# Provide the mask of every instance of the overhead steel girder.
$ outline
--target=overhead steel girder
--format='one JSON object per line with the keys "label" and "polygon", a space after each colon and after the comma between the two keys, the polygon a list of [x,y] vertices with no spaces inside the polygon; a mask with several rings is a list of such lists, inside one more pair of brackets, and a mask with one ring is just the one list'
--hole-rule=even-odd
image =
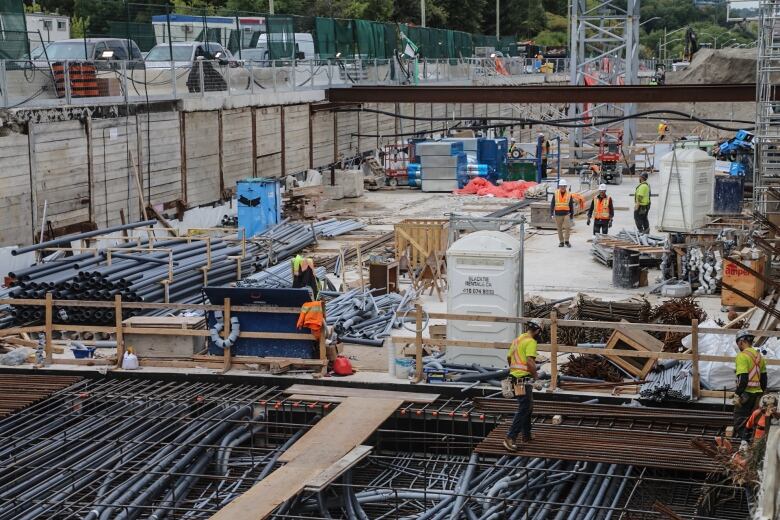
{"label": "overhead steel girder", "polygon": [[726,84],[698,85],[686,85],[647,86],[643,85],[611,86],[602,85],[588,86],[493,86],[485,87],[463,86],[356,86],[344,88],[331,88],[326,91],[327,101],[334,103],[517,103],[523,104],[536,103],[564,104],[569,103],[641,103],[654,104],[697,102],[754,102],[756,98],[756,84]]}

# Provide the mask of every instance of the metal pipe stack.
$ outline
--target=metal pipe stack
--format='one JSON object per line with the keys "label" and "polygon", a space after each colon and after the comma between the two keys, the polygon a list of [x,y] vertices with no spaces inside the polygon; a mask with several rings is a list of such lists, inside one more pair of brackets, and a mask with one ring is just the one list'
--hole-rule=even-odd
{"label": "metal pipe stack", "polygon": [[681,401],[693,401],[692,365],[691,361],[681,362],[677,359],[660,365],[659,370],[648,374],[645,378],[645,383],[640,386],[640,398],[660,402],[672,400]]}
{"label": "metal pipe stack", "polygon": [[393,293],[378,296],[374,296],[371,289],[354,289],[344,293],[321,291],[322,297],[326,299],[326,324],[334,327],[337,335],[345,342],[361,344],[372,346],[382,346],[384,338],[390,335],[391,328],[400,326],[403,315],[413,309],[412,303],[416,298],[416,293],[410,289],[401,294]]}
{"label": "metal pipe stack", "polygon": [[355,220],[345,220],[329,219],[314,223],[314,227],[318,236],[321,236],[325,238],[332,238],[356,230],[364,228],[365,224]]}

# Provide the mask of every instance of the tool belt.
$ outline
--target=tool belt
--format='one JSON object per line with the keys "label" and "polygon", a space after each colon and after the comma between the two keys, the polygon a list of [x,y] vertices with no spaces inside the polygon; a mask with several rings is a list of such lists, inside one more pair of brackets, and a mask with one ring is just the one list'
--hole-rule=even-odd
{"label": "tool belt", "polygon": [[512,375],[513,387],[515,396],[520,397],[527,395],[526,385],[533,385],[533,379],[529,377],[516,378]]}

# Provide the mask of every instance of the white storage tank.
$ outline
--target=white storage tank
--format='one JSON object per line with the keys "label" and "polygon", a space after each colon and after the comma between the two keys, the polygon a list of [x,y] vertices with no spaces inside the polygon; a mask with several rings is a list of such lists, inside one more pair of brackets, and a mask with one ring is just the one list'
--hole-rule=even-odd
{"label": "white storage tank", "polygon": [[[453,243],[447,251],[447,271],[448,283],[447,312],[455,314],[479,314],[499,316],[518,316],[518,285],[520,242],[506,233],[495,231],[478,231],[467,235]],[[506,343],[507,347],[516,336],[516,324],[479,321],[461,321],[449,320],[447,324],[447,339]],[[468,363],[478,362],[485,366],[506,367],[505,350],[462,347],[448,347],[446,357],[449,362]]]}
{"label": "white storage tank", "polygon": [[707,215],[711,210],[713,194],[715,159],[705,152],[698,149],[673,150],[662,158],[660,164],[660,174],[659,197],[651,199],[651,205],[657,205],[657,226],[661,231],[682,232],[689,232],[706,224],[709,220]]}

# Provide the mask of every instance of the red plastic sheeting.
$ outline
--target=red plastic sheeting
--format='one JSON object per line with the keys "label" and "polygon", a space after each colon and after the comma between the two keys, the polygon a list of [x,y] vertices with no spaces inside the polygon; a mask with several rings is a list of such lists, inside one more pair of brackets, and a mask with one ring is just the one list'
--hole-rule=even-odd
{"label": "red plastic sheeting", "polygon": [[523,199],[527,190],[531,187],[536,185],[537,183],[529,181],[512,181],[504,182],[499,186],[494,185],[484,178],[476,177],[469,182],[464,188],[454,191],[455,194],[464,195],[468,195],[491,196],[499,198],[504,198]]}

